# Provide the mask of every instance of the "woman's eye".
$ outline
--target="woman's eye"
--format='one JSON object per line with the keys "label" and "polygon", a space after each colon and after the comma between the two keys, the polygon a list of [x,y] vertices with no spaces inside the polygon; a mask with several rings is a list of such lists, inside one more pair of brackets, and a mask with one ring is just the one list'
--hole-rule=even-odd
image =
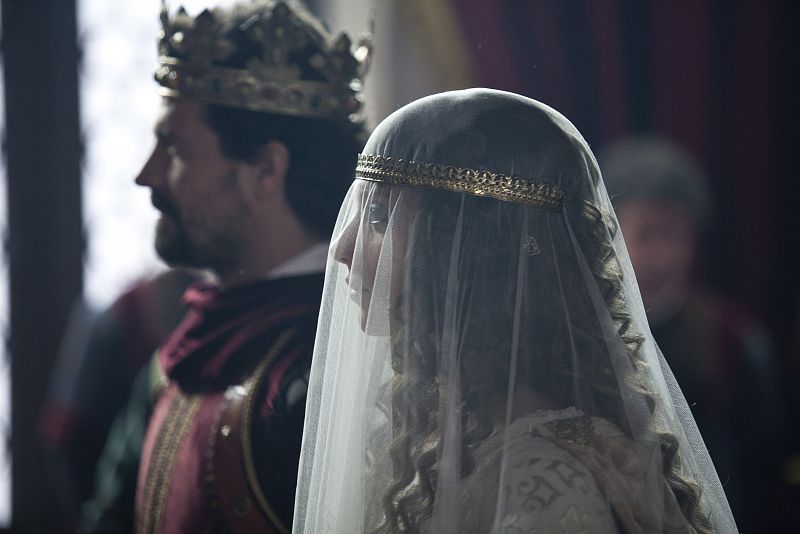
{"label": "woman's eye", "polygon": [[374,229],[382,233],[385,232],[388,220],[388,215],[386,206],[378,203],[373,203],[368,206],[367,220],[368,224]]}

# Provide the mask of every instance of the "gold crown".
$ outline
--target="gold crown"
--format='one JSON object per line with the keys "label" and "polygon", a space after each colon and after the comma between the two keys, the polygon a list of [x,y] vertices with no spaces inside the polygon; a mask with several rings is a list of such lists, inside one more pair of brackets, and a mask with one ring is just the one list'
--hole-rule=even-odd
{"label": "gold crown", "polygon": [[209,103],[264,112],[340,121],[356,122],[360,120],[362,80],[368,68],[372,45],[369,35],[362,38],[353,52],[350,37],[343,33],[332,41],[319,22],[301,7],[291,8],[283,1],[255,0],[249,4],[241,4],[231,12],[205,10],[193,19],[182,7],[171,19],[166,0],[162,0],[161,21],[163,30],[159,38],[159,67],[155,75],[164,96],[194,98]]}

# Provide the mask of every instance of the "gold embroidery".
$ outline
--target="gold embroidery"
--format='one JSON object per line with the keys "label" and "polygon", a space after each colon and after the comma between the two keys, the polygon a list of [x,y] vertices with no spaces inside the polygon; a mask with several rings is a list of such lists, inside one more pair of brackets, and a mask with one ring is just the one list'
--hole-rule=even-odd
{"label": "gold embroidery", "polygon": [[434,188],[480,196],[490,197],[500,200],[553,210],[557,210],[561,208],[565,194],[557,185],[548,183],[533,183],[521,177],[449,166],[414,162],[375,155],[359,154],[355,176],[361,179],[392,184]]}
{"label": "gold embroidery", "polygon": [[278,338],[267,355],[257,367],[247,385],[248,390],[242,415],[242,450],[246,476],[259,505],[276,527],[281,534],[289,534],[289,530],[282,522],[268,501],[258,482],[252,448],[250,429],[258,386],[263,383],[263,379],[277,355],[282,351],[295,332],[291,330],[284,333]]}
{"label": "gold embroidery", "polygon": [[143,534],[154,529],[152,517],[155,509],[153,496],[159,483],[158,474],[162,472],[162,465],[166,460],[166,456],[157,453],[166,447],[165,443],[173,433],[173,427],[178,420],[175,416],[179,411],[179,405],[183,399],[175,398],[171,402],[153,446],[148,467],[142,494],[142,509],[136,513],[136,534]]}
{"label": "gold embroidery", "polygon": [[178,392],[171,402],[164,420],[158,432],[147,469],[143,494],[141,515],[137,517],[136,526],[136,534],[159,534],[163,528],[162,524],[166,500],[169,488],[169,482],[179,449],[189,429],[200,406],[201,398],[195,395],[188,395]]}
{"label": "gold embroidery", "polygon": [[563,441],[574,443],[583,446],[587,445],[593,432],[593,425],[590,417],[586,416],[580,416],[567,419],[562,419],[549,422],[543,425],[554,434]]}

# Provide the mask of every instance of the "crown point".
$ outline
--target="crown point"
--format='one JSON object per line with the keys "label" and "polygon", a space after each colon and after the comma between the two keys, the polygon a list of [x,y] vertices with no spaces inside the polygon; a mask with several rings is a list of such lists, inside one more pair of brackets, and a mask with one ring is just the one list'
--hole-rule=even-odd
{"label": "crown point", "polygon": [[361,45],[354,51],[354,56],[359,63],[363,63],[368,60],[371,52],[371,47]]}
{"label": "crown point", "polygon": [[[237,27],[244,39],[234,40],[225,35],[219,17],[223,11],[206,9],[192,19],[182,7],[173,18],[166,12],[162,17],[163,32],[159,44],[161,66],[156,73],[156,79],[164,88],[167,95],[193,97],[225,105],[257,111],[328,119],[354,121],[359,120],[353,113],[361,108],[359,77],[363,66],[351,50],[352,42],[346,34],[340,34],[333,42],[315,22],[295,13],[289,3],[279,0],[273,3],[265,3],[251,13]],[[306,80],[303,74],[308,68],[316,70],[322,79],[312,81]],[[244,65],[227,63],[238,50],[243,53]],[[301,51],[300,58],[295,58],[294,51]],[[248,47],[247,51],[239,50],[239,45]]]}
{"label": "crown point", "polygon": [[345,33],[341,33],[337,38],[334,45],[335,50],[340,53],[349,53],[352,43],[351,39]]}
{"label": "crown point", "polygon": [[216,18],[212,11],[206,8],[195,18],[196,22],[195,23],[198,28],[208,29],[214,26],[216,22]]}

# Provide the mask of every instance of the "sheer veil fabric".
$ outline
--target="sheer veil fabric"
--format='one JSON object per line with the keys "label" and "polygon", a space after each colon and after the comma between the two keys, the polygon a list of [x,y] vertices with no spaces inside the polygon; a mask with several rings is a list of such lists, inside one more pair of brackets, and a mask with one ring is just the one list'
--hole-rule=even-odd
{"label": "sheer veil fabric", "polygon": [[394,532],[447,533],[526,532],[736,532],[735,524],[717,476],[683,396],[650,333],[629,258],[595,160],[583,137],[568,120],[545,104],[514,94],[484,88],[431,95],[399,109],[377,127],[363,151],[354,183],[342,207],[332,241],[309,390],[293,532],[306,534]]}

